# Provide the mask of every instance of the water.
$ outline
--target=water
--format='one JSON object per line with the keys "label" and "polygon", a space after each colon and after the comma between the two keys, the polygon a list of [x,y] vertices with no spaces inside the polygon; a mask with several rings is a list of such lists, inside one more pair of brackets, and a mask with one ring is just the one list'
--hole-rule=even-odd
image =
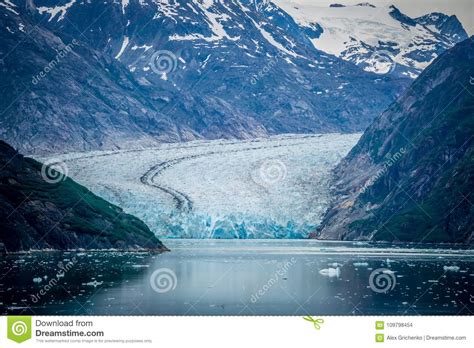
{"label": "water", "polygon": [[165,244],[173,251],[161,254],[109,252],[50,252],[1,256],[0,305],[2,314],[111,315],[311,315],[437,314],[466,315],[474,312],[474,276],[473,271],[474,251],[456,248],[442,249],[426,245],[415,248],[404,245],[374,244],[346,242],[328,242],[301,240],[166,240]]}

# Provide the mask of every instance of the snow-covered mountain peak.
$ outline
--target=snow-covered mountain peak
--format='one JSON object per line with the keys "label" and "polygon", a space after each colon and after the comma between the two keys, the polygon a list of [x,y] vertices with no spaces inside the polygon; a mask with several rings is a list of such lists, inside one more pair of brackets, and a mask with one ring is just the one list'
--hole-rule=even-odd
{"label": "snow-covered mountain peak", "polygon": [[[21,145],[34,134],[35,143],[28,143],[27,151],[50,151],[78,149],[121,146],[116,139],[137,139],[148,144],[151,139],[174,141],[204,138],[246,138],[280,133],[351,132],[365,129],[371,120],[389,105],[422,69],[434,58],[466,35],[456,17],[432,14],[412,19],[394,8],[367,5],[317,7],[312,0],[52,0],[0,0],[0,15],[4,24],[0,33],[4,55],[0,54],[0,62],[5,62],[6,80],[13,82],[1,89],[4,105],[15,104],[3,118],[3,129],[12,130],[3,136],[16,146]],[[74,49],[45,77],[34,83],[35,91],[45,103],[39,112],[32,96],[22,94],[22,85],[15,82],[34,79],[62,48],[69,44]],[[22,127],[30,119],[46,120],[29,128]],[[83,127],[100,124],[99,130],[92,135]],[[68,124],[68,131],[58,140],[63,129],[52,125]],[[85,91],[79,98],[76,91]]]}
{"label": "snow-covered mountain peak", "polygon": [[[172,41],[186,41],[193,45],[205,45],[209,47],[231,41],[239,48],[247,47],[248,54],[258,53],[262,39],[290,58],[302,57],[294,47],[295,43],[287,40],[288,19],[293,20],[315,49],[354,63],[367,71],[382,74],[390,73],[398,77],[415,77],[442,52],[468,37],[457,17],[435,12],[416,18],[409,17],[393,5],[375,5],[369,2],[362,2],[355,5],[344,5],[336,3],[326,6],[315,5],[311,0],[195,0],[191,1],[169,0],[112,0],[107,6],[114,5],[130,27],[125,31],[131,31],[138,12],[145,10],[153,15],[153,21],[172,20],[174,31],[167,37]],[[48,0],[34,0],[37,12],[41,15],[46,15],[48,22],[62,22],[68,12],[77,7],[90,7],[92,3],[75,0],[52,1]],[[17,0],[1,0],[0,5],[14,12]],[[249,32],[256,30],[260,33],[250,42],[245,42]],[[132,36],[124,34],[115,53],[119,52],[126,37]],[[152,45],[151,41],[140,44]]]}
{"label": "snow-covered mountain peak", "polygon": [[[320,34],[311,38],[313,45],[318,49],[330,54],[337,56],[361,66],[366,70],[378,73],[392,72],[404,76],[415,77],[444,50],[451,47],[457,42],[468,37],[466,33],[455,16],[449,16],[439,13],[434,13],[417,18],[412,18],[402,13],[395,5],[385,6],[375,6],[369,3],[365,3],[349,6],[334,4],[327,7],[318,6],[304,0],[273,0],[277,5],[292,16],[297,23],[304,27],[320,27]],[[444,23],[451,21],[448,25]]]}

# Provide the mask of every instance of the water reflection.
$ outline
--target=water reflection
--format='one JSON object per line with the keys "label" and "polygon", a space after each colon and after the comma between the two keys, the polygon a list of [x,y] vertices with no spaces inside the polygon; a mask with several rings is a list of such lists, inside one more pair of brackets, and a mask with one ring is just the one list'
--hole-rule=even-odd
{"label": "water reflection", "polygon": [[[403,245],[375,245],[346,242],[337,242],[262,240],[171,240],[166,243],[173,252],[162,254],[105,252],[65,253],[51,253],[5,256],[1,259],[0,301],[3,314],[55,314],[186,315],[296,315],[317,314],[321,315],[404,314],[470,314],[474,309],[472,301],[474,275],[472,270],[474,251],[458,249],[439,249],[434,246],[419,246],[416,250]],[[78,261],[58,278],[58,264],[69,265],[74,257]],[[51,285],[52,278],[57,281]]]}

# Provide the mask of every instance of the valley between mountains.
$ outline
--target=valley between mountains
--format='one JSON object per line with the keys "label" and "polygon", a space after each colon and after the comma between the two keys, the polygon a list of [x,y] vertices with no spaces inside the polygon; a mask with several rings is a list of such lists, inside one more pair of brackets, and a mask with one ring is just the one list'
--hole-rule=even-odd
{"label": "valley between mountains", "polygon": [[315,229],[329,203],[329,172],[359,139],[360,134],[316,134],[312,135],[284,135],[267,138],[244,141],[235,140],[197,141],[180,144],[163,144],[157,147],[116,151],[99,151],[41,158],[68,171],[68,175],[97,194],[143,220],[159,237],[174,238],[305,238]]}
{"label": "valley between mountains", "polygon": [[[84,248],[84,240],[74,230],[96,236],[124,212],[136,216],[113,228],[110,238],[90,247],[137,248],[133,236],[121,232],[130,225],[138,225],[137,234],[146,237],[152,233],[161,238],[312,238],[404,242],[472,243],[472,119],[473,42],[456,15],[429,11],[416,18],[393,5],[372,3],[315,5],[305,0],[160,0],[100,1],[0,0],[0,66],[4,83],[0,87],[0,138],[3,142],[0,201],[5,207],[1,220],[9,227],[0,238],[16,250],[31,249],[59,224],[56,236],[40,247]],[[68,193],[90,193],[95,203],[76,212]],[[44,172],[67,177],[65,181],[50,183]],[[69,224],[63,221],[73,210],[77,214]],[[74,244],[60,237],[71,234]],[[23,160],[23,154],[41,161]],[[11,162],[9,155],[22,158]],[[153,239],[153,248],[160,244]]]}

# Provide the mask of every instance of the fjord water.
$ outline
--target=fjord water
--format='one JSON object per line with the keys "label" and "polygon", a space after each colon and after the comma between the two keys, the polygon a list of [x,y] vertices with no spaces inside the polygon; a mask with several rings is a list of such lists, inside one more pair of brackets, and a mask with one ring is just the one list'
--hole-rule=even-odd
{"label": "fjord water", "polygon": [[[429,314],[470,314],[474,309],[473,280],[474,251],[465,249],[420,245],[415,247],[407,245],[371,244],[356,242],[328,242],[308,240],[181,240],[165,240],[171,252],[160,254],[108,252],[48,252],[1,256],[0,302],[3,314],[10,314],[171,315],[310,315]],[[60,269],[70,265],[60,278],[56,276]]]}

